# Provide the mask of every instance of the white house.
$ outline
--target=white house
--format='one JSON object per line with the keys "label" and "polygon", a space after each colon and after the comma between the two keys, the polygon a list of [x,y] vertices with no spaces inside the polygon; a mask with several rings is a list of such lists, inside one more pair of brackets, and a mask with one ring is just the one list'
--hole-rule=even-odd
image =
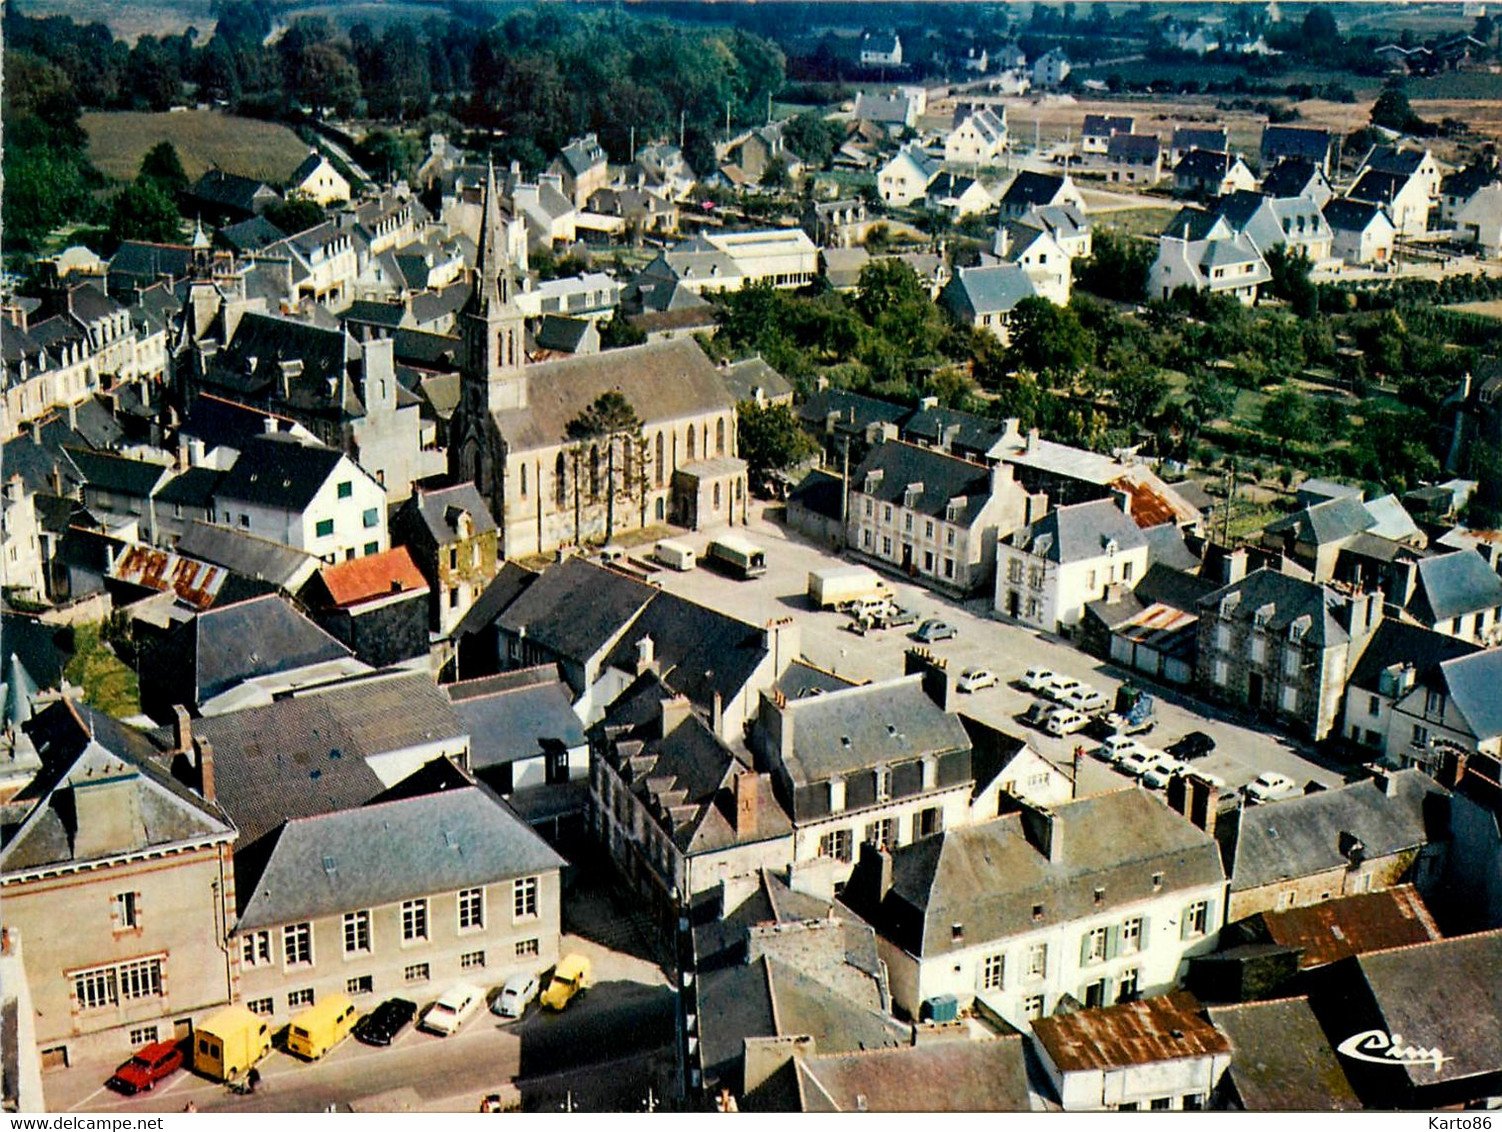
{"label": "white house", "polygon": [[1459,238],[1476,246],[1479,254],[1486,258],[1497,258],[1502,255],[1502,184],[1493,182],[1477,190],[1455,211],[1454,224]]}
{"label": "white house", "polygon": [[1380,204],[1344,198],[1332,198],[1324,206],[1323,213],[1332,233],[1332,253],[1349,264],[1362,265],[1387,262],[1392,256],[1397,230],[1387,212]]}
{"label": "white house", "polygon": [[1126,492],[1121,501],[1111,498],[1055,508],[1042,518],[1002,539],[997,554],[995,610],[1048,632],[1066,631],[1080,621],[1087,603],[1101,599],[1109,586],[1133,588],[1146,572],[1148,564],[1148,541],[1128,512]]}
{"label": "white house", "polygon": [[1213,950],[1224,915],[1227,884],[1215,839],[1140,789],[1131,787],[1047,808],[1033,805],[984,824],[944,831],[942,843],[921,842],[884,852],[867,845],[844,891],[844,901],[878,932],[878,953],[888,968],[894,1004],[912,1018],[939,995],[955,995],[963,1008],[978,1000],[1020,1030],[1056,1010],[1065,995],[1091,1008],[1174,989],[1188,957]]}
{"label": "white house", "polygon": [[1049,89],[1062,85],[1072,69],[1067,55],[1060,49],[1055,48],[1036,60],[1032,68],[1032,80],[1034,86]]}
{"label": "white house", "polygon": [[1022,265],[1039,295],[1060,306],[1068,304],[1072,280],[1071,258],[1061,247],[1050,231],[1042,227],[1033,227],[1022,221],[1005,221],[998,228],[993,243],[993,254],[1002,261]]}
{"label": "white house", "polygon": [[1049,234],[1062,252],[1072,260],[1078,258],[1088,258],[1092,253],[1092,228],[1088,218],[1076,205],[1043,205],[1031,209],[1014,218],[1021,224],[1041,229]]}
{"label": "white house", "polygon": [[894,33],[865,33],[860,50],[860,61],[863,66],[901,66],[903,61],[903,52],[900,37]]}
{"label": "white house", "polygon": [[351,197],[351,187],[348,181],[323,154],[313,151],[304,160],[293,174],[289,182],[289,194],[305,197],[325,207],[334,203],[348,202]]}
{"label": "white house", "polygon": [[957,110],[952,128],[945,139],[945,160],[948,164],[969,167],[992,165],[1000,161],[1007,147],[1008,137],[1005,108],[998,105],[973,107]]}
{"label": "white house", "polygon": [[251,440],[214,492],[214,508],[218,522],[251,535],[302,550],[329,563],[378,553],[390,548],[387,524],[387,495],[384,487],[342,452],[314,444],[304,444],[275,434]]}
{"label": "white house", "polygon": [[1160,238],[1158,252],[1149,272],[1148,296],[1167,299],[1179,286],[1187,286],[1195,290],[1230,294],[1246,305],[1254,304],[1259,286],[1271,280],[1271,273],[1265,261],[1246,233],[1237,233],[1226,238],[1194,239],[1165,235]]}
{"label": "white house", "polygon": [[1082,125],[1079,144],[1079,152],[1083,155],[1105,156],[1111,138],[1117,134],[1132,134],[1135,128],[1135,117],[1123,115],[1087,114]]}
{"label": "white house", "polygon": [[913,142],[899,150],[878,172],[877,183],[881,199],[889,205],[906,206],[924,197],[930,184],[939,171],[939,163]]}
{"label": "white house", "polygon": [[989,211],[995,204],[994,198],[976,178],[944,171],[931,181],[926,194],[928,207],[947,213],[954,221]]}
{"label": "white house", "polygon": [[1407,237],[1423,234],[1428,228],[1428,216],[1434,201],[1429,194],[1428,182],[1418,173],[1404,174],[1372,168],[1362,172],[1347,194],[1350,199],[1384,206],[1398,234]]}
{"label": "white house", "polygon": [[1038,296],[1037,288],[1027,271],[1020,264],[1005,263],[997,265],[958,268],[941,293],[941,299],[954,317],[965,324],[993,333],[1005,346],[1010,340],[1009,324],[1012,311],[1023,299]]}

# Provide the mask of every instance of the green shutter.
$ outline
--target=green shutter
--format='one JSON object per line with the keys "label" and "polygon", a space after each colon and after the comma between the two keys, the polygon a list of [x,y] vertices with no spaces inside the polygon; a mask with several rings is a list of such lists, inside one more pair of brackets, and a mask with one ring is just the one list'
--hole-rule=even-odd
{"label": "green shutter", "polygon": [[1181,932],[1181,940],[1186,940],[1192,937],[1191,926],[1191,916],[1192,906],[1185,905],[1181,912],[1180,922]]}
{"label": "green shutter", "polygon": [[1086,932],[1081,938],[1080,955],[1079,963],[1081,967],[1085,967],[1089,963],[1090,933]]}
{"label": "green shutter", "polygon": [[1206,936],[1217,930],[1216,915],[1216,903],[1212,900],[1206,900],[1205,930]]}
{"label": "green shutter", "polygon": [[1139,940],[1139,950],[1144,951],[1149,947],[1151,923],[1149,917],[1145,916],[1141,916],[1141,926]]}
{"label": "green shutter", "polygon": [[1105,960],[1115,959],[1120,951],[1120,925],[1112,924],[1107,929],[1105,952]]}

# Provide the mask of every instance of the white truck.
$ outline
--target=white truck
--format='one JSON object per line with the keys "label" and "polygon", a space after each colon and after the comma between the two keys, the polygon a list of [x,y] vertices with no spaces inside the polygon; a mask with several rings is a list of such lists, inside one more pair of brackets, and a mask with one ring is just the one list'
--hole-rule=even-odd
{"label": "white truck", "polygon": [[893,591],[875,571],[858,565],[811,571],[808,576],[807,592],[810,603],[817,609],[836,608],[861,600],[889,601],[893,596]]}

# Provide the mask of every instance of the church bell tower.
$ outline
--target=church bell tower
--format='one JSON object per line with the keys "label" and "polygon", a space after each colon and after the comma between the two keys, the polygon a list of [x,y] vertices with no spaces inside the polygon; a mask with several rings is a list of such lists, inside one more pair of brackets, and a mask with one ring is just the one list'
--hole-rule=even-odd
{"label": "church bell tower", "polygon": [[488,171],[474,289],[460,315],[465,355],[462,376],[466,406],[492,412],[526,408],[524,314],[514,299],[520,287],[504,249],[505,231],[500,212],[498,191],[493,165]]}

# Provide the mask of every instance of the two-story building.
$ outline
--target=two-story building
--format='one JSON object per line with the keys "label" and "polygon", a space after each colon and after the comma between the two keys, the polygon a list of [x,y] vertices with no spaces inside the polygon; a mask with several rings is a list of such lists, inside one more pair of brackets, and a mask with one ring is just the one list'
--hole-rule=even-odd
{"label": "two-story building", "polygon": [[944,159],[947,164],[961,167],[976,168],[998,164],[1005,152],[1009,142],[1004,105],[991,106],[963,106],[956,109],[951,128],[944,141]]}
{"label": "two-story building", "polygon": [[499,570],[499,538],[497,525],[473,483],[430,491],[418,489],[393,518],[393,533],[409,550],[431,588],[431,627],[441,635],[447,635],[462,619]]}
{"label": "two-story building", "polygon": [[889,972],[895,1004],[914,1018],[938,996],[953,995],[965,1007],[980,997],[989,1009],[1020,1029],[1054,1012],[1066,997],[1093,1008],[1174,989],[1189,957],[1213,950],[1224,916],[1226,882],[1216,841],[1141,790],[1128,788],[1048,808],[1030,806],[987,823],[954,830],[889,851],[866,848],[844,891],[845,902],[877,930],[879,950]]}

